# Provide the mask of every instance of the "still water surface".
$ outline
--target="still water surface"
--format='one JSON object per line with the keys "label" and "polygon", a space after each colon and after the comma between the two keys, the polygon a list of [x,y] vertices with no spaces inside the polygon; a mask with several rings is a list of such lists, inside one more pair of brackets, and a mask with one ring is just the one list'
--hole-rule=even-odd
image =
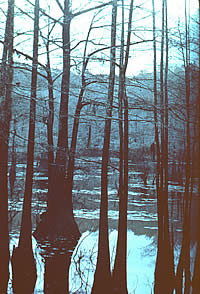
{"label": "still water surface", "polygon": [[[153,174],[151,169],[148,175],[147,184],[144,186],[143,177],[143,173],[130,163],[129,170],[129,190],[128,213],[128,244],[127,269],[128,287],[129,293],[134,293],[139,294],[150,293],[153,287],[155,260],[156,260],[157,232],[157,206]],[[100,158],[82,158],[77,161],[74,179],[74,211],[75,217],[82,235],[76,248],[73,253],[69,276],[70,293],[90,293],[94,275],[98,245],[98,227],[100,200]],[[15,191],[13,198],[9,200],[10,226],[10,248],[12,252],[13,244],[18,244],[23,198],[25,171],[25,165],[17,164],[17,177]],[[111,265],[113,264],[117,237],[118,215],[118,204],[117,187],[118,183],[117,160],[113,158],[111,162],[112,166],[109,171],[109,233],[110,245]],[[170,218],[174,225],[175,241],[175,256],[178,256],[180,245],[182,227],[183,207],[183,186],[176,183],[170,182],[169,185],[170,196],[169,201],[170,207],[169,212]],[[47,174],[45,170],[40,170],[35,166],[32,209],[33,213],[33,229],[35,229],[39,216],[46,208],[47,180]],[[33,236],[33,248],[37,264],[37,281],[34,293],[43,293],[44,283],[44,260],[41,250]],[[12,275],[9,282],[8,293],[12,293],[11,281]]]}

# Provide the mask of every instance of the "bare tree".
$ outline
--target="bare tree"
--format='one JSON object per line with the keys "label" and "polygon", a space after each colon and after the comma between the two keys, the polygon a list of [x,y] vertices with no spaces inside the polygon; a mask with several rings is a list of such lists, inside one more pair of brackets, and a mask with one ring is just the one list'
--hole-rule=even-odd
{"label": "bare tree", "polygon": [[5,293],[7,288],[7,285],[9,277],[9,246],[8,223],[8,157],[9,135],[11,115],[12,93],[13,67],[13,41],[14,19],[14,0],[9,0],[8,3],[4,41],[3,52],[2,60],[0,68],[0,180],[1,201],[0,210],[0,233],[1,237],[0,248],[0,292]]}
{"label": "bare tree", "polygon": [[[87,35],[83,56],[83,61],[81,77],[81,87],[78,99],[74,116],[73,128],[72,133],[72,137],[71,144],[69,152],[69,156],[67,170],[67,176],[65,186],[69,201],[73,201],[72,200],[73,179],[75,162],[76,151],[78,132],[80,120],[81,109],[89,103],[84,102],[84,95],[86,87],[92,83],[94,82],[87,82],[85,77],[86,73],[87,66],[91,57],[99,50],[97,50],[91,53],[87,56],[87,48],[92,27],[95,17],[95,15],[92,19]],[[72,208],[73,207],[72,202],[68,205]],[[71,212],[73,215],[73,210]]]}
{"label": "bare tree", "polygon": [[[122,1],[122,30],[121,37],[120,60],[119,90],[118,98],[119,96],[119,124],[120,146],[120,165],[119,172],[120,170],[119,179],[119,217],[118,234],[116,254],[114,267],[112,275],[112,283],[113,293],[128,293],[127,286],[127,217],[128,195],[128,141],[129,137],[128,130],[128,98],[126,92],[126,71],[128,63],[130,46],[131,36],[132,17],[133,11],[133,0],[131,0],[130,4],[128,26],[127,40],[126,47],[126,51],[124,44],[124,1]],[[124,127],[123,124],[123,114],[124,116]],[[125,107],[123,112],[122,105]],[[123,55],[125,50],[125,56]]]}
{"label": "bare tree", "polygon": [[[154,293],[158,293],[165,287],[164,282],[166,275],[166,271],[161,272],[161,267],[165,266],[163,258],[163,252],[164,246],[163,242],[164,242],[163,238],[164,234],[163,229],[163,205],[161,195],[163,195],[163,157],[164,151],[163,153],[164,145],[164,139],[163,134],[164,136],[163,127],[164,122],[163,101],[163,64],[164,44],[164,0],[162,2],[162,27],[161,50],[160,73],[160,93],[161,99],[160,97],[161,111],[161,152],[159,153],[157,152],[157,163],[160,158],[159,167],[160,184],[158,189],[157,187],[157,193],[158,225],[158,239],[156,265],[155,270]],[[152,2],[153,4],[153,22],[155,22],[155,17],[154,2]],[[155,68],[154,70],[154,80],[155,78]],[[158,138],[156,143],[158,147]],[[155,42],[154,44],[154,51],[155,49]],[[155,50],[154,52],[154,59],[155,57]],[[154,97],[154,104],[155,102],[155,95]],[[153,30],[155,31],[155,26]],[[154,119],[155,117],[155,112],[154,114]],[[160,157],[158,157],[158,156],[160,153]],[[155,84],[155,79],[154,82]],[[157,168],[158,169],[158,165]],[[158,174],[158,170],[157,171]]]}
{"label": "bare tree", "polygon": [[54,153],[54,145],[53,136],[54,116],[54,94],[53,87],[54,83],[52,76],[51,68],[50,53],[50,37],[56,23],[54,22],[52,26],[50,26],[50,21],[48,17],[48,30],[47,39],[43,38],[46,48],[46,52],[47,64],[45,68],[46,69],[48,85],[49,100],[48,98],[49,106],[49,110],[47,124],[47,131],[48,149],[48,200],[47,198],[48,208],[50,204],[49,199],[50,199],[54,196],[51,195],[52,190],[51,186],[53,182],[53,173]]}
{"label": "bare tree", "polygon": [[[168,89],[167,85],[168,79],[168,39],[167,0],[162,0],[162,27],[161,50],[160,77],[160,90],[161,96],[160,100],[161,108],[161,148],[160,153],[157,148],[157,192],[158,224],[158,236],[157,255],[155,271],[154,293],[173,293],[174,285],[174,273],[173,246],[171,245],[169,229],[168,197]],[[153,10],[153,30],[155,35],[155,17],[154,2],[152,2]],[[165,80],[164,78],[164,39],[166,47]],[[154,44],[154,91],[155,87],[155,42]],[[154,113],[155,126],[157,117]],[[158,136],[156,139],[156,144],[158,147]],[[160,183],[158,179],[158,174],[160,174]],[[156,99],[154,95],[154,105]],[[156,127],[154,132],[157,132]]]}
{"label": "bare tree", "polygon": [[[184,49],[182,48],[185,72],[185,86],[186,108],[186,163],[185,178],[184,205],[184,209],[183,232],[183,236],[182,245],[177,268],[176,277],[176,293],[178,294],[182,292],[182,289],[184,289],[184,294],[189,294],[190,292],[191,281],[190,270],[190,219],[191,199],[189,191],[190,187],[191,169],[191,152],[190,147],[191,143],[190,126],[190,116],[191,118],[190,109],[190,97],[191,93],[190,86],[191,82],[190,81],[190,55],[189,32],[189,27],[187,13],[187,5],[185,0],[185,55],[184,53]],[[183,286],[183,276],[185,273],[185,281]]]}
{"label": "bare tree", "polygon": [[[110,2],[95,6],[89,9],[83,10],[73,14],[71,10],[71,5],[69,0],[64,0],[64,9],[59,0],[56,0],[63,14],[62,33],[63,67],[61,86],[61,95],[59,119],[58,138],[56,157],[52,163],[51,174],[52,172],[51,179],[49,179],[48,204],[48,214],[47,219],[48,232],[40,232],[39,226],[34,234],[36,237],[42,234],[46,234],[51,238],[62,235],[76,240],[81,236],[73,215],[72,196],[74,163],[80,113],[82,106],[82,102],[83,95],[86,85],[84,79],[85,72],[87,64],[91,55],[84,60],[82,80],[82,85],[77,106],[77,111],[74,122],[74,126],[72,136],[71,149],[68,145],[68,106],[69,98],[70,76],[70,56],[71,52],[70,41],[70,30],[71,20],[75,17],[89,11],[98,9],[110,4]],[[51,161],[53,158],[53,154],[51,154]],[[52,178],[52,184],[50,181]]]}
{"label": "bare tree", "polygon": [[116,29],[117,7],[117,0],[114,0],[112,10],[111,38],[110,66],[109,85],[108,94],[108,98],[106,108],[106,116],[104,132],[104,141],[102,158],[101,177],[101,201],[100,210],[99,231],[98,252],[96,269],[94,277],[94,281],[92,291],[93,294],[105,292],[110,293],[111,291],[111,283],[110,260],[109,244],[108,229],[108,171],[109,151],[110,143],[111,127],[112,111],[113,99],[115,80],[115,73],[116,39]]}
{"label": "bare tree", "polygon": [[31,208],[32,196],[33,174],[34,149],[35,137],[35,129],[36,107],[37,81],[38,53],[39,27],[39,0],[35,0],[34,19],[33,54],[32,72],[31,89],[30,111],[29,118],[29,130],[27,152],[27,162],[26,175],[22,219],[19,242],[19,246],[13,249],[12,260],[13,282],[13,288],[16,293],[32,293],[34,289],[37,275],[36,272],[36,265],[33,253],[32,246],[32,229]]}
{"label": "bare tree", "polygon": [[[198,184],[198,191],[199,195],[198,200],[198,217],[197,221],[198,225],[198,231],[197,246],[195,260],[194,270],[192,282],[192,294],[198,294],[200,281],[200,224],[199,226],[200,220],[200,169],[199,167],[198,174],[199,181]],[[198,132],[199,132],[197,137],[198,139],[198,154],[200,159],[200,87],[198,89]],[[199,70],[198,74],[199,84],[200,85],[200,41],[199,44],[199,53],[198,51],[199,57]],[[199,26],[199,41],[200,39],[200,0],[199,3],[199,20],[198,18]]]}
{"label": "bare tree", "polygon": [[62,43],[63,53],[63,71],[61,85],[61,98],[60,107],[59,124],[58,145],[58,149],[56,157],[56,162],[61,165],[65,166],[66,160],[66,151],[68,151],[68,106],[69,94],[70,72],[70,28],[71,20],[70,1],[68,0],[64,0],[63,18],[62,33],[62,37],[63,45]]}

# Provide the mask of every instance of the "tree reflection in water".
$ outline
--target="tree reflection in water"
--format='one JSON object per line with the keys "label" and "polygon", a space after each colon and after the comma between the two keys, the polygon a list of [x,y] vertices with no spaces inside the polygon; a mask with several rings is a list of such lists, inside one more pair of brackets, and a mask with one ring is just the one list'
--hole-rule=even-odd
{"label": "tree reflection in water", "polygon": [[57,238],[55,241],[40,243],[41,250],[41,254],[44,259],[45,263],[44,276],[44,293],[47,294],[59,293],[60,294],[69,293],[69,269],[71,261],[71,257],[77,241],[68,240],[64,238]]}

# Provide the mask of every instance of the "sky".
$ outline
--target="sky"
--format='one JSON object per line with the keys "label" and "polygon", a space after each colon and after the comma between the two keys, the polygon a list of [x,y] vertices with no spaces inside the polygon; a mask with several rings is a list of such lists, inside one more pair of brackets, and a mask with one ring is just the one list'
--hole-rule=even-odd
{"label": "sky", "polygon": [[[136,42],[142,38],[145,40],[152,40],[152,16],[151,12],[152,6],[152,0],[134,0],[134,6],[142,6],[142,9],[134,8],[133,15],[133,20],[132,27],[133,31],[132,38],[132,42]],[[138,45],[131,46],[129,63],[127,73],[129,76],[138,74],[142,71],[152,72],[153,64],[153,60],[152,41]],[[19,9],[16,9],[16,15],[15,24],[18,35],[15,39],[15,46],[24,51],[28,54],[32,55],[32,37],[33,21],[25,15],[23,18],[19,15]],[[93,29],[89,39],[98,44],[110,45],[110,30],[109,26],[111,22],[111,7],[107,6],[96,17],[95,25],[104,27],[100,29]],[[71,25],[71,47],[73,47],[81,40],[85,39],[92,19],[96,12],[93,11],[82,15],[73,19]],[[169,33],[177,30],[178,21],[184,25],[184,17],[185,9],[184,0],[168,0],[168,17]],[[97,55],[105,61],[91,61],[87,69],[94,74],[109,74],[109,50]],[[108,1],[72,0],[72,11],[74,12],[82,10],[100,3],[105,3]],[[161,27],[161,0],[155,0],[157,34],[158,62],[159,63],[160,34],[159,30]],[[57,18],[61,17],[62,14],[55,0],[40,1],[40,5],[45,9],[44,5],[49,4],[50,10],[50,14]],[[182,63],[182,57],[178,51],[169,47],[170,63],[173,67]],[[52,52],[52,67],[62,69],[62,50],[56,50]],[[83,42],[77,49],[72,52],[72,64],[79,62],[83,55],[84,46]],[[17,6],[28,11],[33,11],[33,7],[24,0],[15,0]],[[190,12],[193,16],[198,8],[198,0],[186,0],[188,7],[190,2]],[[45,64],[46,61],[45,52],[42,40],[40,43],[40,61]],[[57,25],[54,30],[53,39],[61,38],[61,26]],[[41,18],[40,26],[45,34],[45,21]],[[86,52],[90,53],[98,47],[91,45]],[[6,6],[1,0],[1,8],[6,10]],[[128,8],[130,1],[125,0],[125,5]],[[120,38],[120,30],[118,30],[118,45]],[[3,26],[1,26],[0,34],[3,35]],[[120,21],[120,9],[118,9],[118,18]],[[26,31],[27,33],[22,39],[22,33]],[[22,57],[17,61],[23,62]],[[126,14],[128,17],[128,9],[126,9]]]}

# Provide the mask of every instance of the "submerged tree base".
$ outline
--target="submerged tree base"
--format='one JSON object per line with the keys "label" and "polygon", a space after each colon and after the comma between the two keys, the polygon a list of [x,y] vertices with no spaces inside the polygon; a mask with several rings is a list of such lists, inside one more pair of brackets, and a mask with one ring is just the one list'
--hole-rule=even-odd
{"label": "submerged tree base", "polygon": [[20,294],[24,293],[29,294],[33,293],[34,290],[37,277],[36,264],[33,254],[32,248],[28,249],[27,248],[19,247],[15,248],[14,246],[11,262],[12,262],[12,279],[13,289],[14,293],[18,293]]}
{"label": "submerged tree base", "polygon": [[9,251],[7,250],[4,250],[0,251],[0,293],[7,293],[7,289],[9,277]]}
{"label": "submerged tree base", "polygon": [[53,294],[57,293],[64,294],[69,293],[69,269],[71,261],[71,257],[80,237],[80,233],[78,227],[73,218],[66,218],[65,221],[61,222],[61,218],[57,218],[55,222],[52,225],[52,219],[49,219],[48,212],[42,213],[41,221],[38,225],[34,235],[41,249],[40,253],[43,257],[45,261],[44,289],[44,293]]}
{"label": "submerged tree base", "polygon": [[52,294],[55,293],[65,294],[69,293],[69,269],[71,260],[71,256],[73,251],[67,250],[67,253],[63,254],[61,253],[57,253],[51,256],[45,257],[45,266],[44,287],[44,293]]}
{"label": "submerged tree base", "polygon": [[40,222],[37,226],[36,230],[34,231],[33,235],[35,238],[39,243],[46,240],[54,240],[58,239],[63,238],[75,244],[76,244],[79,239],[81,235],[73,216],[68,214],[67,212],[64,214],[49,216],[48,210],[42,214],[40,218],[41,218]]}

